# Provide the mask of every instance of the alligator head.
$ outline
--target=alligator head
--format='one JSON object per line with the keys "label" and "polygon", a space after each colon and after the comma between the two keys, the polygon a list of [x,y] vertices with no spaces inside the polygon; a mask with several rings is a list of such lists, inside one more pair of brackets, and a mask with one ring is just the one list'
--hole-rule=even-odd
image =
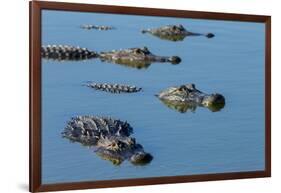
{"label": "alligator head", "polygon": [[112,137],[103,139],[98,141],[98,147],[95,151],[98,155],[104,159],[111,161],[113,164],[117,165],[121,164],[124,160],[129,160],[132,164],[137,165],[144,165],[150,162],[153,158],[150,154],[145,152],[140,144],[137,144],[135,138],[129,137],[122,137],[114,136]]}
{"label": "alligator head", "polygon": [[180,57],[176,56],[167,57],[165,56],[158,56],[151,53],[147,47],[142,47],[144,48],[132,48],[120,50],[115,50],[107,52],[102,52],[99,54],[101,61],[105,61],[124,65],[136,68],[147,68],[151,63],[156,62],[162,63],[167,62],[169,62],[173,64],[177,64],[181,62],[181,61]]}
{"label": "alligator head", "polygon": [[85,146],[88,146],[94,149],[95,153],[104,159],[111,161],[115,165],[121,164],[125,160],[129,160],[132,164],[139,165],[143,165],[149,163],[153,158],[151,154],[145,152],[142,146],[136,142],[135,138],[131,137],[133,130],[131,126],[126,122],[121,121],[110,118],[105,118],[94,116],[78,116],[70,120],[62,133],[62,136],[74,142],[78,142]]}
{"label": "alligator head", "polygon": [[195,111],[197,106],[201,106],[206,107],[210,110],[214,112],[221,110],[225,105],[225,99],[223,95],[215,93],[216,94],[207,94],[200,91],[196,89],[194,84],[185,84],[187,85],[182,85],[178,87],[171,87],[159,93],[158,98],[166,105],[171,108],[175,109],[180,112],[185,112],[189,109],[191,109],[191,111]]}
{"label": "alligator head", "polygon": [[181,25],[180,24],[178,25],[169,25],[157,28],[142,30],[142,33],[149,33],[153,35],[162,39],[173,41],[180,41],[184,40],[185,37],[190,36],[204,36],[208,38],[210,38],[214,37],[214,34],[210,33],[204,34],[196,33],[188,31]]}

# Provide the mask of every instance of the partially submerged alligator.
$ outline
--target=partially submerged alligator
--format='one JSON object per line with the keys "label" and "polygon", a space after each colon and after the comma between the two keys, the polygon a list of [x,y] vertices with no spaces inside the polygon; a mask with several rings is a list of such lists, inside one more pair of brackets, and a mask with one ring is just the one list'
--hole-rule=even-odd
{"label": "partially submerged alligator", "polygon": [[114,119],[110,118],[94,116],[77,116],[70,120],[62,133],[62,136],[74,142],[78,142],[85,146],[92,147],[97,154],[103,158],[110,161],[114,164],[120,165],[124,160],[129,160],[132,164],[139,165],[143,165],[149,163],[153,158],[151,154],[145,152],[142,146],[136,142],[135,138],[129,136],[133,133],[133,129],[129,123]]}
{"label": "partially submerged alligator", "polygon": [[116,84],[98,83],[90,82],[85,85],[93,89],[100,90],[113,93],[131,93],[138,92],[142,90],[142,88],[139,88],[135,86],[125,85],[120,84]]}
{"label": "partially submerged alligator", "polygon": [[115,28],[111,26],[101,26],[89,24],[85,24],[80,26],[82,29],[92,30],[90,29],[103,30],[111,30]]}
{"label": "partially submerged alligator", "polygon": [[105,61],[114,63],[121,64],[128,66],[140,68],[149,66],[151,63],[156,62],[162,63],[167,62],[169,62],[173,64],[177,64],[181,62],[181,61],[180,57],[176,56],[166,57],[168,56],[158,56],[151,53],[147,47],[142,47],[144,48],[132,48],[120,50],[115,50],[107,52],[100,52],[99,56],[101,60],[101,61]]}
{"label": "partially submerged alligator", "polygon": [[210,33],[204,34],[191,32],[186,30],[182,25],[169,25],[161,27],[150,29],[142,30],[142,33],[149,33],[153,35],[162,39],[173,41],[180,41],[184,40],[185,37],[190,36],[204,36],[208,38],[210,38],[214,37],[214,34]]}
{"label": "partially submerged alligator", "polygon": [[41,54],[42,58],[46,59],[59,60],[57,61],[68,60],[74,61],[77,60],[84,60],[98,57],[98,55],[96,52],[88,50],[87,48],[83,48],[66,45],[50,45],[44,46],[44,44],[41,48]]}
{"label": "partially submerged alligator", "polygon": [[191,109],[191,111],[195,111],[196,107],[199,106],[207,107],[209,109],[214,112],[217,111],[221,110],[225,105],[225,99],[223,95],[215,93],[216,94],[207,94],[200,91],[196,89],[194,84],[185,84],[187,85],[182,85],[178,87],[171,87],[159,93],[159,95],[156,95],[163,103],[169,107],[174,109],[180,112],[185,112],[189,109]]}

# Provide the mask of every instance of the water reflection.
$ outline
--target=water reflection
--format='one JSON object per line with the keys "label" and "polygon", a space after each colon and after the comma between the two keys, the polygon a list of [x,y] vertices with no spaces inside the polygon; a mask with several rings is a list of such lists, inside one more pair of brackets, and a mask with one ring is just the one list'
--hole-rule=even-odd
{"label": "water reflection", "polygon": [[162,99],[159,98],[159,99],[163,104],[169,108],[181,113],[185,113],[189,111],[191,112],[195,112],[198,107],[204,107],[208,109],[212,112],[217,112],[224,108],[225,104],[225,103],[214,104],[206,106],[201,105],[197,103],[187,102],[173,101]]}

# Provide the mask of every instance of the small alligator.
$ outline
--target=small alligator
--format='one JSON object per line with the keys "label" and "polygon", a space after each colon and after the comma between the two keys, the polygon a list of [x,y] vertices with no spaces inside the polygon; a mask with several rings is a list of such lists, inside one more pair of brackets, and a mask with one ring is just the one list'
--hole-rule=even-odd
{"label": "small alligator", "polygon": [[44,46],[44,44],[41,48],[41,54],[42,58],[46,59],[59,60],[57,61],[69,60],[73,61],[78,60],[84,60],[98,57],[98,55],[96,52],[88,50],[87,48],[83,48],[66,45],[50,45]]}
{"label": "small alligator", "polygon": [[136,142],[135,138],[129,136],[133,133],[133,129],[129,123],[118,120],[111,118],[102,117],[94,116],[77,116],[70,120],[62,133],[63,137],[68,139],[73,142],[78,142],[85,146],[92,147],[96,153],[104,159],[108,160],[117,165],[121,164],[125,160],[129,160],[132,164],[139,165],[143,165],[149,163],[153,158],[151,154],[145,152],[142,146]]}
{"label": "small alligator", "polygon": [[99,83],[89,82],[91,83],[87,83],[86,86],[93,88],[97,90],[100,90],[113,93],[131,93],[138,92],[142,90],[142,88],[139,88],[135,86],[125,85],[119,84],[115,84]]}
{"label": "small alligator", "polygon": [[103,30],[111,30],[115,28],[111,26],[101,26],[89,24],[85,24],[80,26],[82,29],[92,30],[90,29]]}
{"label": "small alligator", "polygon": [[210,33],[204,34],[191,32],[186,30],[182,25],[169,25],[161,27],[150,29],[142,30],[142,33],[149,33],[153,35],[162,39],[173,41],[180,41],[184,40],[185,37],[190,36],[204,36],[208,38],[210,38],[214,37],[214,34]]}
{"label": "small alligator", "polygon": [[196,89],[194,84],[188,84],[177,87],[171,87],[159,93],[159,95],[156,95],[165,105],[180,112],[185,112],[189,109],[191,109],[191,111],[195,111],[197,106],[201,106],[206,107],[210,110],[214,112],[221,110],[225,105],[225,99],[223,95],[219,94],[207,94],[200,91]]}
{"label": "small alligator", "polygon": [[151,63],[156,62],[162,63],[166,62],[169,62],[173,64],[177,64],[181,62],[181,61],[180,57],[176,56],[166,57],[168,56],[158,56],[151,53],[147,47],[142,47],[144,48],[132,48],[120,50],[115,50],[107,52],[101,52],[99,55],[101,61],[105,61],[124,65],[133,67],[140,66],[140,68],[143,66],[148,67]]}

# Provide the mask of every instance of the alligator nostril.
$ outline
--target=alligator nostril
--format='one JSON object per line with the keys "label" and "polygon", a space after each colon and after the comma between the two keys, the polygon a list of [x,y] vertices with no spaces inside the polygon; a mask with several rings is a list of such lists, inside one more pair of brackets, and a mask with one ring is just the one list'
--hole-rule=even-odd
{"label": "alligator nostril", "polygon": [[215,94],[214,97],[214,102],[217,103],[225,103],[225,99],[223,95],[219,94]]}
{"label": "alligator nostril", "polygon": [[131,162],[136,165],[144,165],[150,163],[152,161],[153,157],[151,154],[143,152],[138,152],[133,155],[132,156],[130,159]]}
{"label": "alligator nostril", "polygon": [[205,36],[208,38],[213,38],[215,35],[213,33],[209,33]]}
{"label": "alligator nostril", "polygon": [[170,62],[173,64],[179,64],[181,62],[181,58],[177,56],[173,56],[170,58]]}

